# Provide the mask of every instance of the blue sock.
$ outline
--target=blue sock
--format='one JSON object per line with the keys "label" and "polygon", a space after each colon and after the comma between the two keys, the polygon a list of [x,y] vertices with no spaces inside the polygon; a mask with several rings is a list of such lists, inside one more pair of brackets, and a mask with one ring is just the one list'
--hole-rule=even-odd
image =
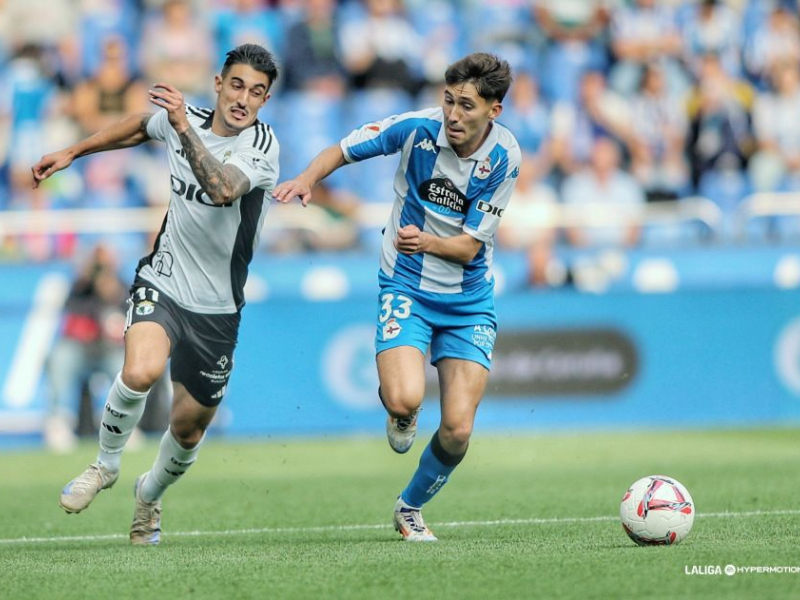
{"label": "blue sock", "polygon": [[457,456],[448,453],[440,444],[438,429],[423,452],[417,469],[407,487],[401,494],[403,501],[415,508],[420,508],[427,502],[433,498],[448,480],[449,476],[464,457],[464,454]]}

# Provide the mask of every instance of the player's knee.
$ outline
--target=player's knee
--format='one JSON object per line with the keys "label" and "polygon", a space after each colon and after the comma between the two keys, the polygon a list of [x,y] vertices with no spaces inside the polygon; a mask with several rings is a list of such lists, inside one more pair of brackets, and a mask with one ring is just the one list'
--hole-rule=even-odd
{"label": "player's knee", "polygon": [[472,424],[467,421],[462,423],[441,423],[439,430],[439,438],[442,445],[449,452],[457,453],[460,449],[464,448],[468,445],[472,431]]}
{"label": "player's knee", "polygon": [[170,427],[172,435],[181,447],[188,449],[193,448],[199,444],[203,438],[205,429],[195,424],[189,424],[173,423]]}
{"label": "player's knee", "polygon": [[416,389],[415,385],[405,383],[386,386],[381,385],[381,399],[387,411],[397,418],[409,417],[421,405],[424,392],[424,389]]}
{"label": "player's knee", "polygon": [[143,365],[127,364],[123,367],[122,374],[122,380],[125,385],[131,389],[137,391],[147,391],[154,385],[161,375],[161,369],[148,365]]}

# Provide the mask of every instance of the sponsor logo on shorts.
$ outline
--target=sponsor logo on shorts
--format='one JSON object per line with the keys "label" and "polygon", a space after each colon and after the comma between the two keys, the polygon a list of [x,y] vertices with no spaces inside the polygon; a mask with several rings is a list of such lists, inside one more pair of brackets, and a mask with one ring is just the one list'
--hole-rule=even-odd
{"label": "sponsor logo on shorts", "polygon": [[496,340],[496,332],[493,327],[486,325],[475,325],[473,329],[472,342],[475,346],[486,352],[488,357],[491,358],[491,354]]}
{"label": "sponsor logo on shorts", "polygon": [[221,369],[225,369],[229,362],[229,360],[227,356],[224,355],[220,357],[220,358],[217,362]]}
{"label": "sponsor logo on shorts", "polygon": [[383,325],[383,340],[385,341],[390,340],[396,338],[399,334],[401,332],[402,328],[395,318],[391,318]]}
{"label": "sponsor logo on shorts", "polygon": [[218,391],[211,396],[212,399],[219,399],[223,398],[224,394],[226,393],[227,385],[223,385]]}
{"label": "sponsor logo on shorts", "polygon": [[155,303],[145,300],[136,304],[135,310],[136,314],[140,316],[144,316],[149,315],[153,313],[155,308]]}

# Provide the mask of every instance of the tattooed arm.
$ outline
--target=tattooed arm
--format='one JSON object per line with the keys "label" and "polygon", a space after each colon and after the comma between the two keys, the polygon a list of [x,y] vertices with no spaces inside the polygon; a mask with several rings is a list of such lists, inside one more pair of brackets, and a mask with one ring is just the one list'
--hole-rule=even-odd
{"label": "tattooed arm", "polygon": [[183,96],[180,91],[168,84],[158,83],[149,91],[151,103],[166,109],[169,122],[178,135],[191,168],[203,190],[215,205],[229,204],[250,190],[251,184],[249,178],[236,166],[223,164],[210,153],[197,134],[191,127],[188,120]]}
{"label": "tattooed arm", "polygon": [[250,190],[251,184],[249,179],[238,167],[231,165],[225,165],[212,156],[193,129],[189,127],[178,135],[191,168],[202,188],[213,202],[218,205],[229,204]]}

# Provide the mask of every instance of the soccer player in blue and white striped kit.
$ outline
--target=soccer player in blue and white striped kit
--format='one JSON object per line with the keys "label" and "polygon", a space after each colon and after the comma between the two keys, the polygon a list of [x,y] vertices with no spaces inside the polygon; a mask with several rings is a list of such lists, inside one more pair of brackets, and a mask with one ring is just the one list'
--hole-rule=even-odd
{"label": "soccer player in blue and white striped kit", "polygon": [[420,510],[442,487],[467,451],[476,411],[486,387],[496,333],[492,267],[494,235],[515,183],[521,159],[519,146],[513,135],[496,121],[512,78],[508,63],[491,54],[474,53],[447,67],[443,106],[406,113],[360,127],[340,142],[322,151],[296,179],[279,184],[272,195],[283,203],[297,197],[307,206],[314,186],[341,166],[380,155],[402,154],[394,181],[395,198],[392,213],[384,233],[380,264],[376,349],[381,399],[388,413],[387,434],[391,447],[400,454],[409,450],[416,434],[416,423],[424,393],[424,361],[428,348],[438,373],[441,392],[441,423],[422,455],[416,472],[397,500],[394,513],[395,527],[407,541],[433,541],[437,539],[424,523]]}

